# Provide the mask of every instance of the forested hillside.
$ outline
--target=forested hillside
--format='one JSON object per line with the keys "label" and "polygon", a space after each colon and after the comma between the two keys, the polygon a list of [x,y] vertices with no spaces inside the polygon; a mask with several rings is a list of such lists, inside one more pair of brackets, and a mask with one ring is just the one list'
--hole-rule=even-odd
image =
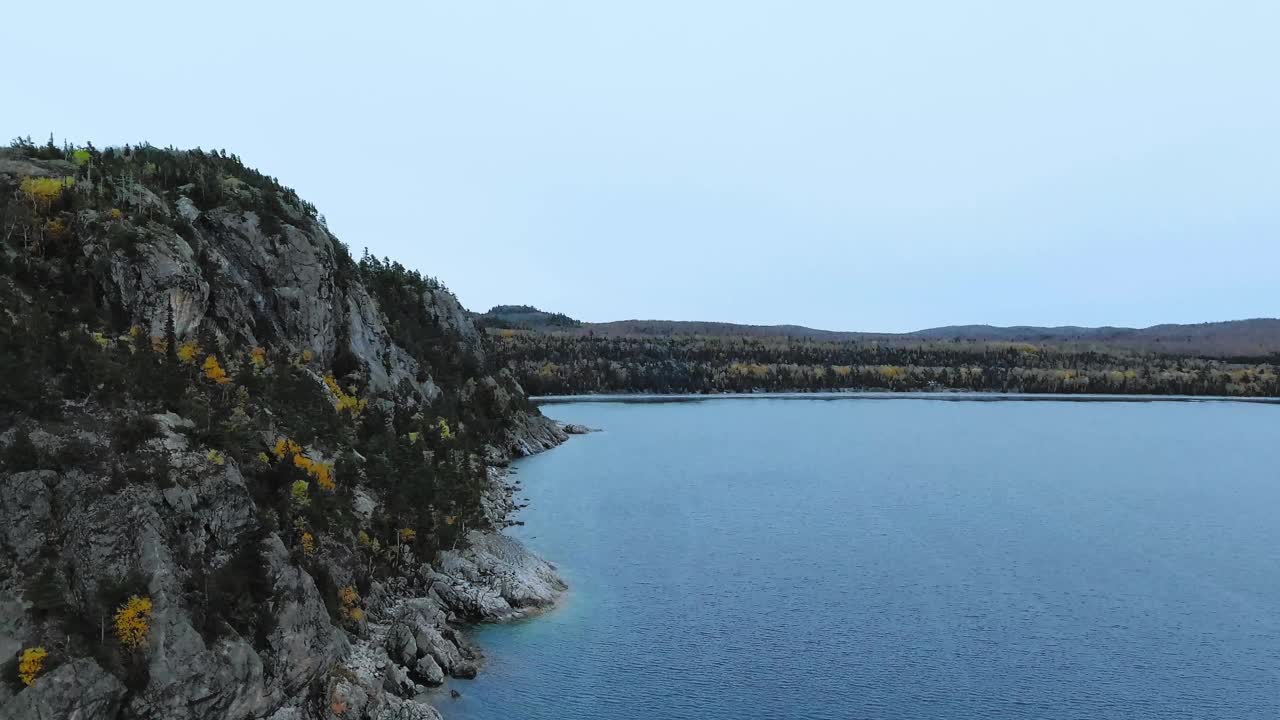
{"label": "forested hillside", "polygon": [[492,467],[563,440],[562,431],[533,408],[510,373],[495,370],[482,337],[452,294],[437,281],[389,261],[352,257],[309,202],[223,151],[55,146],[20,141],[0,153],[0,502],[0,716],[7,718],[241,718],[436,717],[433,709],[407,700],[447,676],[475,674],[475,652],[448,621],[499,618],[549,600],[558,581],[530,559],[527,583],[501,576],[472,545],[489,543],[510,505]]}
{"label": "forested hillside", "polygon": [[1002,392],[1277,396],[1276,371],[1280,361],[1280,319],[1257,319],[1187,325],[1160,325],[1140,329],[1116,327],[948,326],[895,334],[819,330],[797,325],[747,325],[718,322],[644,320],[586,323],[526,306],[499,306],[478,318],[495,341],[498,360],[534,395],[594,393],[700,393],[777,391],[886,390],[970,390]]}
{"label": "forested hillside", "polygon": [[[1166,324],[1143,328],[1058,326],[1052,327],[1026,326],[1003,327],[987,325],[946,326],[901,333],[886,333],[824,330],[795,325],[752,325],[718,322],[635,320],[572,324],[579,334],[622,338],[657,337],[789,338],[799,340],[874,342],[899,346],[927,342],[1010,343],[1047,343],[1076,350],[1140,352],[1233,359],[1263,359],[1280,354],[1280,318],[1259,318],[1245,320],[1192,324]],[[545,324],[505,324],[491,323],[491,327],[568,330],[567,326],[552,328]]]}
{"label": "forested hillside", "polygon": [[1182,354],[1127,351],[1103,346],[1047,342],[829,340],[782,336],[610,335],[502,330],[493,332],[497,361],[511,370],[532,395],[596,393],[701,393],[775,391],[883,390],[896,391],[957,389],[1002,392],[1280,396],[1276,359],[1236,361]]}
{"label": "forested hillside", "polygon": [[475,315],[476,322],[490,328],[523,329],[564,329],[581,327],[582,323],[561,313],[546,312],[532,306],[524,305],[497,305],[484,313]]}

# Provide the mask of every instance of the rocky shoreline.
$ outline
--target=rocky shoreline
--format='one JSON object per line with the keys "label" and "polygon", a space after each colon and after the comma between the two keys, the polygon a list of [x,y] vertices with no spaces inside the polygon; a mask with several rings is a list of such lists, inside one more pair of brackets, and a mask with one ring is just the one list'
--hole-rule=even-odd
{"label": "rocky shoreline", "polygon": [[[525,416],[500,448],[494,448],[484,506],[492,530],[471,530],[460,548],[443,552],[432,563],[418,562],[398,576],[374,583],[364,599],[364,619],[353,633],[332,623],[312,578],[289,562],[288,551],[274,535],[265,542],[262,556],[277,592],[292,599],[275,609],[278,625],[263,656],[241,639],[206,643],[193,628],[189,611],[178,602],[178,565],[166,537],[175,522],[234,537],[251,523],[242,480],[232,464],[212,469],[169,427],[157,442],[169,451],[174,464],[198,478],[193,490],[175,488],[154,497],[125,498],[114,508],[80,508],[78,517],[94,520],[83,527],[84,565],[110,572],[137,542],[157,605],[148,669],[155,692],[133,693],[91,657],[60,664],[21,694],[0,683],[0,715],[6,718],[108,720],[119,716],[304,720],[438,720],[441,716],[424,696],[450,679],[475,677],[484,655],[466,636],[465,625],[511,621],[553,607],[567,587],[553,566],[501,531],[517,506],[507,460],[557,447],[570,436],[563,427],[540,416]],[[71,502],[86,479],[75,474],[61,484],[54,472],[36,471],[10,475],[0,487],[0,505],[9,513],[0,538],[29,544],[18,549],[34,554],[45,536],[36,529],[46,524],[51,507]],[[21,604],[14,605],[0,591],[0,644],[7,655],[26,631]],[[199,535],[188,535],[183,542],[201,543]],[[57,438],[41,435],[41,442],[56,443]],[[267,670],[267,661],[284,672]]]}
{"label": "rocky shoreline", "polygon": [[[333,672],[326,699],[332,718],[354,717],[381,720],[439,720],[442,716],[426,695],[445,684],[448,678],[473,678],[482,667],[483,651],[468,639],[464,626],[479,623],[502,623],[526,617],[553,608],[568,587],[553,565],[501,531],[470,531],[465,548],[442,553],[434,566],[423,564],[415,576],[377,585],[367,600],[368,618],[364,635],[351,643],[350,651]],[[513,496],[517,489],[505,464],[490,467],[491,488],[485,503],[495,528],[510,526],[509,515],[518,508]],[[555,434],[526,436],[520,447],[528,455],[555,447],[580,429],[561,425]],[[303,720],[314,716],[315,703],[296,702],[277,710],[269,720]]]}
{"label": "rocky shoreline", "polygon": [[[564,443],[568,429],[541,415],[511,374],[486,356],[488,344],[459,302],[439,281],[384,258],[353,258],[313,207],[276,181],[224,154],[125,146],[101,152],[86,148],[94,173],[64,157],[0,148],[0,211],[20,220],[23,238],[59,236],[58,243],[0,243],[0,345],[11,376],[0,422],[0,718],[102,720],[380,720],[439,717],[417,698],[423,689],[476,673],[482,655],[459,630],[464,623],[505,621],[552,605],[565,586],[552,567],[500,533],[515,505],[505,468],[511,461]],[[50,202],[36,208],[22,188],[45,188]]]}

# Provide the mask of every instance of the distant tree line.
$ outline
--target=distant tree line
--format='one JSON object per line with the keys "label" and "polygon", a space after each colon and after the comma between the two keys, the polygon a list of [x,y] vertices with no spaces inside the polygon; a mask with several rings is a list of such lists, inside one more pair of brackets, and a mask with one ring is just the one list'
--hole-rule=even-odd
{"label": "distant tree line", "polygon": [[829,341],[775,337],[616,337],[498,330],[490,333],[495,361],[511,370],[530,395],[601,393],[694,393],[862,390],[891,391],[965,390],[1002,392],[1249,396],[1280,396],[1276,362],[1240,363],[1214,359],[1024,343],[920,342],[897,344],[861,341]]}

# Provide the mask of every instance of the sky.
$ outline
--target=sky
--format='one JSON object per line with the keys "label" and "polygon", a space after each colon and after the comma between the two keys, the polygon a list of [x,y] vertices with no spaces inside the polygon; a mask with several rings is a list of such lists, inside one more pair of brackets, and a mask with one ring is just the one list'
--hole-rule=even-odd
{"label": "sky", "polygon": [[1260,2],[923,2],[684,0],[537,2],[110,2],[71,0],[56,4],[10,3],[0,14],[10,70],[0,93],[0,143],[19,134],[107,145],[147,141],[159,146],[225,148],[310,199],[357,257],[365,249],[439,278],[473,310],[503,303],[530,304],[590,321],[639,318],[798,324],[840,330],[903,331],[950,324],[1145,325],[1280,315],[1280,83],[1280,2]]}

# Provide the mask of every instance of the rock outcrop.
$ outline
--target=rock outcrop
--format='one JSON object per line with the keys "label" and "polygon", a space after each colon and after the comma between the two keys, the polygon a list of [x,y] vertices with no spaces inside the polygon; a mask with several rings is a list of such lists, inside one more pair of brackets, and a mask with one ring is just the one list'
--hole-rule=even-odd
{"label": "rock outcrop", "polygon": [[105,720],[117,717],[127,690],[114,676],[105,671],[91,659],[79,659],[61,666],[41,678],[39,683],[22,691],[0,706],[0,717],[22,720]]}
{"label": "rock outcrop", "polygon": [[473,532],[468,535],[466,549],[442,553],[437,571],[433,576],[433,593],[462,620],[473,622],[502,622],[518,618],[552,606],[567,587],[552,565],[526,548],[522,544],[505,534]]}
{"label": "rock outcrop", "polygon": [[[0,196],[22,199],[4,207],[5,242],[0,244],[0,320],[43,342],[48,326],[22,327],[32,317],[65,323],[52,333],[74,351],[76,338],[92,338],[88,353],[63,367],[27,368],[45,399],[12,409],[0,406],[0,605],[0,718],[15,720],[432,719],[440,714],[417,699],[424,690],[479,671],[483,655],[465,638],[465,623],[506,621],[551,606],[566,588],[552,566],[500,533],[513,506],[502,466],[565,441],[565,431],[535,410],[509,371],[489,366],[486,341],[456,298],[436,281],[375,261],[373,271],[355,263],[312,208],[278,184],[222,156],[138,148],[132,154],[95,156],[92,179],[83,164],[0,152]],[[419,464],[458,473],[458,490],[438,496],[417,532],[452,533],[443,553],[415,556],[414,529],[394,524],[396,505],[441,475],[407,481],[400,473]],[[179,368],[190,386],[161,403],[140,379],[172,359],[135,366],[139,357],[173,357],[169,339],[202,349]],[[116,638],[114,615],[130,595],[146,597],[145,631],[136,647]],[[48,650],[31,686],[16,682],[15,659],[29,648]],[[63,182],[48,204],[23,189],[31,178]],[[379,433],[390,439],[374,445],[380,466],[356,448],[361,437]],[[285,437],[305,437],[307,452],[271,448]],[[98,380],[106,372],[142,373]]]}

